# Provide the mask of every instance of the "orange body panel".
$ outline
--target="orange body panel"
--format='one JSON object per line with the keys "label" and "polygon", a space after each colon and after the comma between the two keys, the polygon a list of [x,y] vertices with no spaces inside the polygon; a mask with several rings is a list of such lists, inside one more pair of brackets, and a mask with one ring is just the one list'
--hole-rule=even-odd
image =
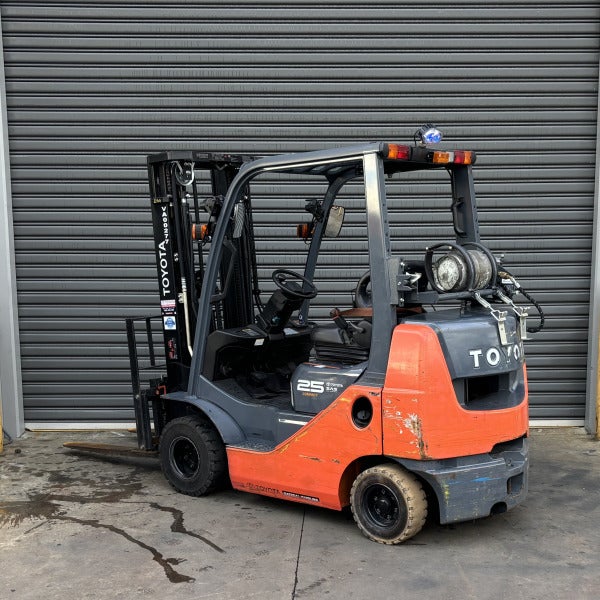
{"label": "orange body panel", "polygon": [[[340,510],[347,502],[349,488],[355,475],[351,465],[358,457],[382,454],[381,389],[356,385],[348,388],[328,407],[290,438],[270,452],[262,452],[232,447],[227,448],[230,478],[234,488],[242,490],[304,503],[312,503],[325,507]],[[352,420],[351,413],[353,402],[360,397],[367,397],[373,405],[373,418],[368,426],[361,429],[355,426]],[[349,466],[352,473],[352,478],[342,478]]]}
{"label": "orange body panel", "polygon": [[[456,397],[444,355],[436,334],[432,328],[423,325],[403,324],[394,329],[384,390],[357,385],[350,387],[327,408],[291,437],[269,452],[227,447],[230,479],[235,489],[341,510],[348,502],[350,485],[358,473],[357,460],[363,457],[383,455],[420,460],[450,458],[489,452],[495,444],[520,437],[528,432],[527,388],[524,401],[516,407],[490,411],[470,411],[462,408]],[[373,405],[373,419],[367,427],[360,429],[353,423],[351,414],[353,402],[360,397],[367,397]]]}
{"label": "orange body panel", "polygon": [[383,396],[383,449],[385,455],[416,459],[441,459],[489,452],[495,444],[520,437],[528,432],[528,408],[526,382],[524,402],[515,407],[490,411],[467,411],[458,403],[442,349],[434,330],[426,325],[402,324],[396,327],[393,334]]}

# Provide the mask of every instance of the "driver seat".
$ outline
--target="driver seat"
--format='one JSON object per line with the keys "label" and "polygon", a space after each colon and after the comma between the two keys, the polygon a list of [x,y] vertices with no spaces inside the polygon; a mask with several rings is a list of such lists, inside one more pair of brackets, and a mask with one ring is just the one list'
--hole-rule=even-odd
{"label": "driver seat", "polygon": [[372,326],[370,320],[365,320],[371,316],[365,314],[363,319],[355,323],[346,321],[345,317],[361,317],[363,312],[358,309],[352,309],[345,311],[340,311],[336,308],[330,313],[334,323],[315,326],[310,333],[318,360],[325,362],[340,362],[346,364],[354,364],[368,360],[371,343]]}

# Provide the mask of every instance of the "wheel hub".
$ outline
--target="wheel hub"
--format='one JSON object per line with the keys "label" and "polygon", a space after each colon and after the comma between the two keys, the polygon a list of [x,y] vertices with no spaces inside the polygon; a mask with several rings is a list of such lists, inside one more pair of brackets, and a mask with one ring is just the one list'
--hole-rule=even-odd
{"label": "wheel hub", "polygon": [[365,496],[366,512],[375,523],[381,526],[389,526],[397,521],[399,514],[399,502],[392,490],[385,486],[380,484],[371,486]]}
{"label": "wheel hub", "polygon": [[199,456],[196,448],[192,442],[188,439],[180,436],[172,441],[170,450],[172,458],[172,462],[173,466],[180,476],[186,478],[192,477],[199,470]]}
{"label": "wheel hub", "polygon": [[376,496],[374,499],[374,509],[377,514],[384,519],[389,520],[393,514],[393,504],[390,499],[382,495],[383,496]]}

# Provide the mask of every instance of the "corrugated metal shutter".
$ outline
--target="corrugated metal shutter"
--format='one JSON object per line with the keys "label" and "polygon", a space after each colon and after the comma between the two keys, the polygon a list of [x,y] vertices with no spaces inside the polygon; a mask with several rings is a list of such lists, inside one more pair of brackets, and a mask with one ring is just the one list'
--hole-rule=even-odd
{"label": "corrugated metal shutter", "polygon": [[[547,330],[528,345],[532,417],[583,417],[584,406],[598,68],[598,10],[597,1],[468,2],[371,2],[339,0],[286,3],[273,1],[222,3],[148,1],[141,3],[4,0],[1,9],[7,84],[26,420],[35,421],[131,419],[123,316],[144,313],[155,308],[157,298],[146,193],[145,154],[164,149],[194,148],[262,154],[307,149],[378,138],[407,139],[419,123],[430,119],[443,127],[448,143],[478,150],[477,179],[483,237],[494,251],[506,251],[507,262],[547,309]],[[331,271],[332,287],[346,287],[358,250],[348,248]],[[419,226],[415,248],[436,234],[436,213],[429,214],[426,226]],[[432,189],[415,186],[414,215],[421,199],[426,201]],[[404,214],[393,208],[392,219]]]}

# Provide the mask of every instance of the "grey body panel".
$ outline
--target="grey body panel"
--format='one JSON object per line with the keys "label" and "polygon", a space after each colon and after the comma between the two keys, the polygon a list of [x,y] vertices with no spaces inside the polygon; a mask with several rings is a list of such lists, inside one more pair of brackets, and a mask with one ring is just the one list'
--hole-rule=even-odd
{"label": "grey body panel", "polygon": [[485,309],[464,311],[457,309],[439,311],[408,317],[402,320],[406,323],[424,324],[432,328],[437,334],[442,347],[450,374],[453,379],[474,376],[483,376],[516,369],[524,363],[523,342],[519,339],[516,319],[512,314],[507,315],[506,328],[508,345],[503,345],[500,340],[497,323]]}
{"label": "grey body panel", "polygon": [[277,445],[294,434],[304,425],[309,422],[313,415],[297,412],[292,409],[288,392],[279,397],[270,398],[260,401],[252,398],[232,380],[213,382],[200,375],[199,380],[200,397],[194,396],[181,392],[171,394],[164,396],[169,400],[190,404],[198,408],[208,416],[218,431],[226,445],[249,448],[266,451],[271,450]]}
{"label": "grey body panel", "polygon": [[500,445],[497,452],[442,460],[417,461],[407,459],[391,458],[406,468],[423,478],[433,489],[438,499],[441,524],[464,521],[489,516],[493,510],[500,512],[511,509],[524,500],[527,494],[528,484],[528,438],[522,438],[511,443]]}
{"label": "grey body panel", "polygon": [[178,402],[196,407],[210,419],[218,431],[221,437],[226,444],[241,444],[245,442],[246,436],[237,422],[233,419],[231,415],[213,402],[194,397],[190,397],[183,392],[176,392],[165,396],[169,401]]}
{"label": "grey body panel", "polygon": [[312,414],[316,414],[331,404],[344,390],[355,382],[362,374],[366,368],[366,363],[350,366],[330,364],[326,365],[316,362],[302,364],[295,370],[291,381],[292,405],[296,411]]}

